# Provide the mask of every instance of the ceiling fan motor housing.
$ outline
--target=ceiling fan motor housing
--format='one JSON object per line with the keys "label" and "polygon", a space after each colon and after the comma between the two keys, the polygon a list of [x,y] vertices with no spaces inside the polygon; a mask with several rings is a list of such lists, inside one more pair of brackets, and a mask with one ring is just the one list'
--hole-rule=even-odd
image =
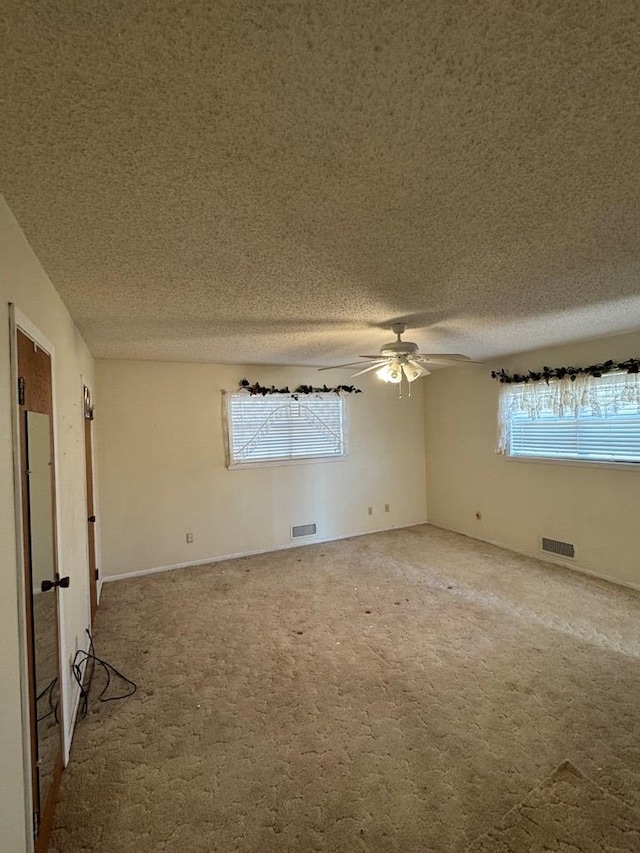
{"label": "ceiling fan motor housing", "polygon": [[381,349],[381,354],[384,356],[398,356],[402,355],[411,356],[417,354],[419,349],[418,345],[416,343],[407,341],[395,341],[383,345]]}

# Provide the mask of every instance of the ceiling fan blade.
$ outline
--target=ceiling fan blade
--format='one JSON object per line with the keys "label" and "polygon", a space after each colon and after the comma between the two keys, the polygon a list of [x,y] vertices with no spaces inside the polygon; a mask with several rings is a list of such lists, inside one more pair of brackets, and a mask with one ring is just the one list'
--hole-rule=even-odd
{"label": "ceiling fan blade", "polygon": [[417,356],[427,358],[442,358],[446,357],[455,360],[470,360],[468,356],[462,354],[454,353],[416,353]]}
{"label": "ceiling fan blade", "polygon": [[378,355],[361,355],[358,357],[362,358],[371,359],[382,360],[382,357],[380,353],[376,354]]}
{"label": "ceiling fan blade", "polygon": [[446,363],[469,364],[481,364],[482,362],[475,361],[466,356],[458,354],[447,354],[443,353],[437,354],[429,354],[419,353],[411,357],[421,361],[431,363]]}
{"label": "ceiling fan blade", "polygon": [[356,377],[368,372],[379,369],[382,365],[387,363],[386,358],[384,361],[367,366],[365,369],[361,370],[354,374],[352,374],[352,377]]}
{"label": "ceiling fan blade", "polygon": [[362,365],[362,362],[355,362],[351,363],[318,368],[319,371],[329,370],[342,368],[353,367],[357,367]]}

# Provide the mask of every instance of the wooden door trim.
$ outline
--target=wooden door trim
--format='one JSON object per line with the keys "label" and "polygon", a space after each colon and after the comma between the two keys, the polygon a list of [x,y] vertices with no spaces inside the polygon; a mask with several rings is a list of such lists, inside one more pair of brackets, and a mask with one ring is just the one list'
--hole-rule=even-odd
{"label": "wooden door trim", "polygon": [[[99,604],[99,584],[95,574],[98,560],[97,537],[97,522],[88,522],[89,515],[96,516],[95,471],[95,459],[93,425],[93,406],[92,389],[85,379],[81,377],[83,426],[83,438],[85,482],[85,504],[87,512],[87,564],[89,572],[88,587],[88,609],[92,626]],[[87,392],[91,402],[91,417],[87,417]]]}
{"label": "wooden door trim", "polygon": [[[63,762],[60,755],[54,767],[52,782],[46,804],[42,811],[44,816],[40,828],[39,839],[35,842],[34,849],[34,853],[46,853],[49,846],[50,837],[53,826],[57,802],[63,770]],[[54,803],[49,803],[49,798],[55,798]]]}

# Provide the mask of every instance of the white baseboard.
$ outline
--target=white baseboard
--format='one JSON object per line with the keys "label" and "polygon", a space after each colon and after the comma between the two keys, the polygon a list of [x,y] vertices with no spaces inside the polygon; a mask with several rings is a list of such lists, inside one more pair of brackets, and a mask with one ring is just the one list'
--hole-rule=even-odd
{"label": "white baseboard", "polygon": [[604,574],[585,567],[574,561],[564,560],[560,557],[555,557],[541,551],[533,552],[514,548],[501,542],[468,533],[468,532],[445,526],[432,521],[426,522],[435,527],[462,535],[518,554],[556,565],[602,580],[624,587],[640,591],[640,585]]}
{"label": "white baseboard", "polygon": [[304,542],[299,541],[282,544],[267,548],[246,551],[211,557],[199,560],[168,565],[133,571],[125,573],[102,577],[102,583],[116,581],[179,569],[199,566],[238,558],[263,554],[345,539],[398,529],[420,526],[428,522],[423,521],[397,525],[341,535],[332,537],[317,538]]}

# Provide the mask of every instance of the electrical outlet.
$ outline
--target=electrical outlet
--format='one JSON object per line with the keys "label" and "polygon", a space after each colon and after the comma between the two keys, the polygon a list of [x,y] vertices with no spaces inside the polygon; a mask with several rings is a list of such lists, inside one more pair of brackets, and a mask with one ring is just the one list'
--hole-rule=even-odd
{"label": "electrical outlet", "polygon": [[373,508],[374,507],[370,506],[368,508],[368,515],[373,515]]}
{"label": "electrical outlet", "polygon": [[387,513],[390,511],[390,506],[387,502],[384,506],[384,510],[386,514]]}
{"label": "electrical outlet", "polygon": [[193,543],[194,540],[193,533],[187,533],[186,536],[186,543],[190,544]]}

